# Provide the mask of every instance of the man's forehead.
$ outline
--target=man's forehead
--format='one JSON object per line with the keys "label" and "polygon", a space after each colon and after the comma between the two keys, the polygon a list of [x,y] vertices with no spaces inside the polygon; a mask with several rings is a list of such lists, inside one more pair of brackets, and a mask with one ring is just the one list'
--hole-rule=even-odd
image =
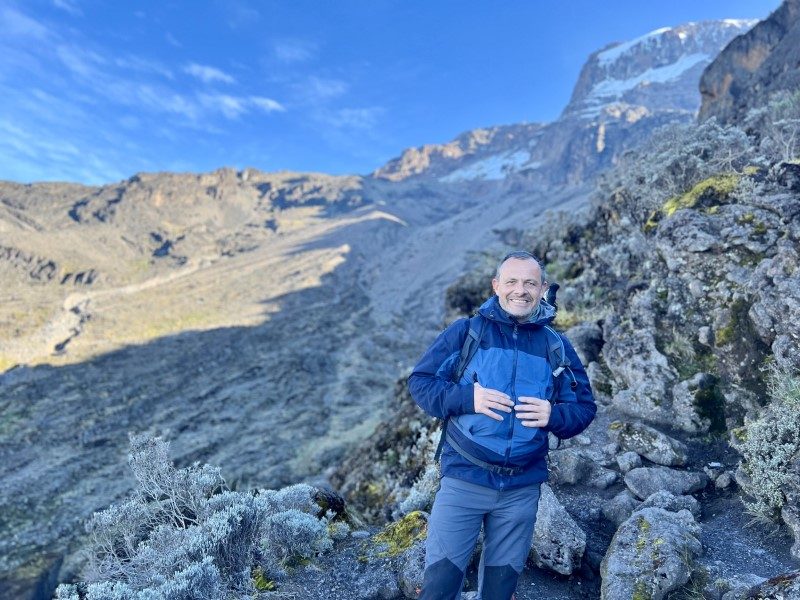
{"label": "man's forehead", "polygon": [[539,280],[541,276],[541,271],[537,262],[533,260],[520,258],[510,258],[503,263],[500,269],[500,275],[502,279],[511,276],[518,278],[531,278]]}

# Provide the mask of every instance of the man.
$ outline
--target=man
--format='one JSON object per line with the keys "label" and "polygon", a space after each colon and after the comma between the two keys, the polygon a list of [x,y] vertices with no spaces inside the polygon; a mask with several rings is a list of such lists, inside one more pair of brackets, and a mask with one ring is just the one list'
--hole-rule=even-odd
{"label": "man", "polygon": [[[479,596],[484,600],[510,600],[530,550],[538,505],[540,484],[547,479],[548,431],[563,439],[576,435],[588,427],[596,411],[588,377],[568,339],[546,327],[556,313],[554,308],[541,300],[548,286],[542,264],[529,252],[513,252],[501,260],[492,283],[495,295],[478,309],[483,321],[479,347],[458,381],[452,382],[470,326],[470,319],[459,319],[441,333],[419,361],[409,378],[409,389],[416,402],[430,415],[449,420],[441,460],[442,477],[429,520],[424,580],[420,599],[459,599],[466,569],[479,533],[484,528],[483,551],[479,576]],[[553,343],[560,345],[571,365],[556,377],[547,354]]]}

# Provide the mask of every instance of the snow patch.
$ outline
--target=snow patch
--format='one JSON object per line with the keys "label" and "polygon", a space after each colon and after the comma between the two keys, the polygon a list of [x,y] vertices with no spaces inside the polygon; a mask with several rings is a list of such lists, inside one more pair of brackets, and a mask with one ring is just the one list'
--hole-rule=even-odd
{"label": "snow patch", "polygon": [[663,83],[677,79],[685,72],[699,63],[712,60],[709,55],[702,53],[697,53],[683,56],[674,63],[656,68],[650,68],[637,76],[623,80],[613,79],[607,79],[596,84],[588,95],[588,100],[595,100],[620,97],[626,92],[646,83]]}
{"label": "snow patch", "polygon": [[[491,156],[456,170],[438,180],[442,182],[447,183],[480,179],[485,180],[501,180],[528,163],[531,157],[529,152],[522,150],[517,150]],[[535,167],[539,163],[528,165]]]}
{"label": "snow patch", "polygon": [[667,27],[657,29],[635,39],[620,44],[614,47],[602,52],[597,55],[598,62],[602,67],[614,62],[632,48],[651,39],[656,38],[671,30],[673,28]]}

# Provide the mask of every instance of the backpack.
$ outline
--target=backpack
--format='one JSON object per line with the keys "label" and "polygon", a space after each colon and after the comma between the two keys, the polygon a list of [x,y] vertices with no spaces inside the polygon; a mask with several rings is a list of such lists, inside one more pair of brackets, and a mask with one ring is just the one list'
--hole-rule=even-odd
{"label": "backpack", "polygon": [[[468,334],[461,349],[459,362],[453,374],[451,381],[458,383],[480,345],[487,321],[482,315],[476,314],[470,318]],[[547,358],[556,381],[568,369],[571,377],[570,388],[573,390],[577,389],[577,381],[569,369],[571,362],[566,356],[564,344],[559,334],[548,325],[544,325],[548,341]],[[434,461],[439,461],[444,442],[447,437],[448,416],[443,422],[441,436],[434,457]],[[558,289],[558,284],[552,284],[553,290],[548,290],[548,298],[542,300],[557,309],[555,294]],[[551,403],[555,403],[555,397],[548,399]],[[558,389],[557,384],[554,388],[554,395]],[[457,449],[463,456],[463,451]],[[558,443],[560,446],[561,438]]]}

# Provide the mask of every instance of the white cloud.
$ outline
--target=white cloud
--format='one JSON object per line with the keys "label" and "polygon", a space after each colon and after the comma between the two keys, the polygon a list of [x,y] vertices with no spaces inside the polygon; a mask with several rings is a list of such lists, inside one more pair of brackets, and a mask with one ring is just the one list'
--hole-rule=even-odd
{"label": "white cloud", "polygon": [[269,98],[257,96],[251,96],[249,99],[250,103],[268,113],[273,112],[285,112],[285,107],[275,100]]}
{"label": "white cloud", "polygon": [[200,101],[205,108],[215,112],[219,112],[225,117],[229,119],[237,119],[248,111],[245,100],[244,99],[228,95],[220,94],[211,95],[207,94],[202,94],[198,96]]}
{"label": "white cloud", "polygon": [[75,16],[83,16],[82,10],[78,7],[76,2],[73,0],[53,0],[53,5],[58,8],[67,12]]}
{"label": "white cloud", "polygon": [[170,32],[166,32],[165,37],[166,41],[173,46],[179,48],[183,47],[183,46]]}
{"label": "white cloud", "polygon": [[308,61],[315,56],[317,49],[317,45],[311,42],[297,39],[286,39],[277,41],[273,45],[273,55],[280,61],[286,63],[295,63]]}
{"label": "white cloud", "polygon": [[56,49],[56,54],[60,61],[74,74],[84,78],[96,80],[102,76],[102,72],[97,68],[107,62],[103,57],[96,53],[86,49],[72,45],[59,45]]}
{"label": "white cloud", "polygon": [[169,79],[173,79],[173,74],[171,70],[160,63],[134,55],[114,59],[114,64],[118,67],[135,71],[146,74],[156,74]]}
{"label": "white cloud", "polygon": [[334,98],[339,97],[347,93],[349,86],[345,81],[334,79],[323,78],[315,76],[311,76],[303,83],[298,86],[298,90],[303,97],[308,101],[315,104],[322,103]]}
{"label": "white cloud", "polygon": [[337,128],[364,129],[371,129],[375,127],[379,118],[383,114],[384,109],[380,107],[368,107],[366,108],[346,108],[333,111],[329,113],[325,113],[324,119],[331,125]]}
{"label": "white cloud", "polygon": [[2,30],[4,36],[12,36],[29,37],[41,40],[46,40],[49,36],[49,30],[43,25],[34,19],[10,7],[4,7],[0,9],[0,30]]}
{"label": "white cloud", "polygon": [[231,76],[221,70],[211,66],[201,65],[194,63],[192,63],[185,67],[185,72],[199,79],[205,83],[221,82],[230,84],[235,83],[235,79]]}

